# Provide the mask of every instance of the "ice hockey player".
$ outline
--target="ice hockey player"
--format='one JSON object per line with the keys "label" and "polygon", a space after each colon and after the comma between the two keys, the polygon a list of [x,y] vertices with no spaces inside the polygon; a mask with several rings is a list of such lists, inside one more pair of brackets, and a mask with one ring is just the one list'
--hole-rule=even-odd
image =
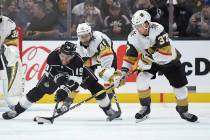
{"label": "ice hockey player", "polygon": [[[110,85],[113,81],[113,77],[117,66],[117,62],[116,55],[113,49],[113,45],[112,41],[108,36],[101,32],[97,31],[92,31],[91,26],[86,23],[82,23],[78,25],[77,30],[77,38],[78,36],[77,45],[77,51],[83,59],[85,63],[85,66],[89,67],[95,74],[99,79],[99,80],[105,87]],[[107,91],[108,95],[109,95],[110,99],[112,98],[114,93],[114,89],[112,89]]]}
{"label": "ice hockey player", "polygon": [[197,121],[197,116],[192,114],[188,112],[188,92],[186,86],[188,82],[184,70],[180,61],[181,54],[172,46],[171,46],[168,35],[164,30],[163,26],[155,22],[151,22],[151,17],[149,13],[143,10],[139,10],[132,16],[133,31],[129,34],[127,42],[127,46],[126,55],[124,56],[123,63],[121,70],[122,75],[115,78],[115,86],[118,87],[124,84],[125,82],[126,73],[130,70],[131,66],[136,62],[141,70],[138,74],[136,81],[137,83],[137,88],[139,96],[140,103],[142,107],[140,111],[136,113],[135,118],[137,122],[141,121],[147,118],[150,113],[151,98],[150,91],[150,85],[151,79],[155,79],[157,72],[161,72],[168,80],[174,91],[176,97],[177,103],[176,109],[179,114],[181,118],[191,122]]}
{"label": "ice hockey player", "polygon": [[60,48],[55,50],[48,55],[47,61],[46,72],[36,86],[25,95],[18,103],[15,107],[14,111],[6,112],[2,115],[4,119],[10,119],[14,118],[27,109],[31,106],[31,104],[39,100],[46,94],[53,94],[56,90],[55,100],[58,102],[64,101],[63,105],[58,109],[57,114],[62,113],[68,110],[73,101],[74,96],[73,93],[80,85],[85,88],[89,90],[93,95],[100,91],[104,90],[105,92],[96,97],[96,101],[97,101],[99,105],[108,117],[109,120],[113,120],[115,118],[119,116],[117,111],[113,110],[111,107],[111,102],[102,85],[99,84],[97,78],[89,68],[83,66],[83,61],[81,57],[76,53],[76,45],[70,42],[65,42]]}
{"label": "ice hockey player", "polygon": [[3,86],[3,92],[6,103],[10,109],[13,109],[14,105],[16,104],[23,93],[24,84],[22,68],[22,64],[20,59],[19,44],[19,40],[18,33],[16,29],[16,25],[11,19],[7,17],[2,15],[2,3],[0,3],[0,12],[1,10],[0,17],[0,67],[0,80],[2,80]]}

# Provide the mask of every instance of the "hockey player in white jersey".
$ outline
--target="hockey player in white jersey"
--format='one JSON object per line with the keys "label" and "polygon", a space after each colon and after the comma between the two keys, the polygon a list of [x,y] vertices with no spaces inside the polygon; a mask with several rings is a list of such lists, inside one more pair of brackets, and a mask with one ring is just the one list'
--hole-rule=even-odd
{"label": "hockey player in white jersey", "polygon": [[193,122],[197,121],[197,116],[190,113],[188,113],[188,92],[186,86],[188,82],[184,70],[180,61],[181,54],[172,46],[171,46],[168,35],[164,30],[163,26],[155,22],[151,22],[151,17],[149,13],[143,10],[139,10],[132,16],[133,31],[129,34],[127,44],[127,49],[126,54],[124,57],[121,72],[122,75],[115,78],[115,86],[118,87],[124,84],[125,80],[126,74],[135,63],[137,63],[137,65],[141,71],[139,72],[136,80],[137,84],[137,88],[139,96],[139,100],[142,107],[140,111],[136,113],[135,118],[137,122],[141,121],[146,118],[150,112],[151,99],[150,90],[150,85],[151,79],[155,78],[157,72],[161,72],[168,80],[171,86],[173,87],[177,102],[176,110],[182,118],[188,121]]}
{"label": "hockey player in white jersey", "polygon": [[23,93],[24,83],[22,70],[22,66],[19,55],[20,54],[19,49],[19,40],[18,33],[16,30],[16,25],[12,20],[5,16],[0,15],[0,80],[2,80],[3,86],[2,84],[4,97],[9,108],[12,109],[15,104],[16,104],[20,97]]}
{"label": "hockey player in white jersey", "polygon": [[[85,62],[85,65],[93,70],[97,77],[100,79],[101,83],[105,85],[105,86],[109,86],[112,81],[113,83],[113,76],[117,66],[117,62],[116,55],[113,49],[113,45],[112,41],[108,36],[101,32],[97,31],[92,31],[91,26],[90,26],[86,23],[82,23],[78,25],[77,30],[77,38],[78,36],[77,45],[77,51],[81,56]],[[112,98],[114,93],[114,89],[112,89],[108,91],[108,94],[111,99]]]}

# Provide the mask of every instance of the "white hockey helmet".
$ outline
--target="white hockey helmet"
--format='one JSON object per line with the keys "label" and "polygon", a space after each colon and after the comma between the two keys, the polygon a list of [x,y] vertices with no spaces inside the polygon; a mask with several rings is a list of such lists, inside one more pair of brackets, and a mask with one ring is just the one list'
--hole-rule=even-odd
{"label": "white hockey helmet", "polygon": [[137,13],[136,11],[132,17],[131,21],[133,26],[135,26],[143,24],[146,22],[150,22],[151,21],[151,17],[149,13],[147,11],[143,10],[138,10]]}
{"label": "white hockey helmet", "polygon": [[90,24],[89,26],[88,23],[82,23],[78,25],[77,30],[77,36],[85,35],[86,34],[90,34],[92,31]]}

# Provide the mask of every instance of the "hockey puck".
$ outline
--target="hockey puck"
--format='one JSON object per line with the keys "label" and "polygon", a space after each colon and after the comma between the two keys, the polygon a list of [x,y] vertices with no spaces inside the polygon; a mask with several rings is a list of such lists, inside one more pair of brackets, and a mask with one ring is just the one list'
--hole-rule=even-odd
{"label": "hockey puck", "polygon": [[44,124],[44,122],[38,122],[38,124]]}

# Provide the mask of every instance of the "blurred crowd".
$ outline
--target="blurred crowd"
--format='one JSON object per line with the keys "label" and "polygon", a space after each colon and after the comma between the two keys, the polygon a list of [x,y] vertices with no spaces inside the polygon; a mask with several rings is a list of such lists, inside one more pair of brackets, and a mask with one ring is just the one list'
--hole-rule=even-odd
{"label": "blurred crowd", "polygon": [[68,0],[51,0],[4,0],[4,14],[16,22],[17,25],[21,27],[24,33],[24,38],[27,39],[37,40],[66,39],[70,37],[75,39],[76,35],[76,28],[79,23],[88,22],[94,30],[98,30],[104,32],[113,39],[126,39],[127,36],[132,29],[132,26],[130,20],[134,12],[141,9],[147,10],[152,15],[152,21],[158,22],[164,26],[167,32],[169,29],[169,10],[173,10],[172,26],[172,35],[175,37],[179,37],[210,38],[210,0],[173,0],[172,8],[169,8],[169,0]]}

